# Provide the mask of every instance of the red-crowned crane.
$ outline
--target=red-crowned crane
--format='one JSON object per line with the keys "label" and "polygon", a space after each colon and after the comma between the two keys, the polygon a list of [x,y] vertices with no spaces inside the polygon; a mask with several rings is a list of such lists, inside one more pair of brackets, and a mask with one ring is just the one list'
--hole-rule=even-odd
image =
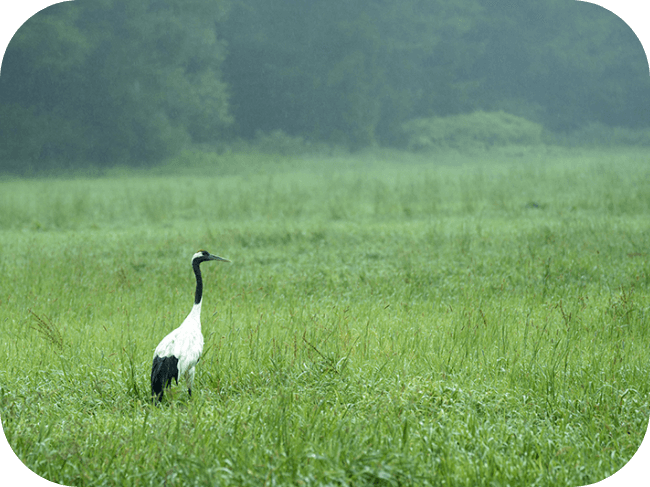
{"label": "red-crowned crane", "polygon": [[173,378],[178,385],[179,375],[185,378],[186,383],[190,397],[195,373],[195,366],[199,360],[202,352],[204,343],[200,320],[203,288],[200,267],[201,262],[213,260],[217,261],[230,262],[229,260],[211,254],[203,249],[193,255],[191,263],[196,279],[196,287],[194,304],[189,314],[180,326],[167,335],[156,348],[154,353],[151,376],[152,401],[161,401],[166,387],[170,387]]}

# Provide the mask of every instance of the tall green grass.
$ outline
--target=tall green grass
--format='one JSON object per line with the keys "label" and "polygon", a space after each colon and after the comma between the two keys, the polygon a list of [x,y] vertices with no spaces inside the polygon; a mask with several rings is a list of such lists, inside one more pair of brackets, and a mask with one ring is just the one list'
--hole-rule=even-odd
{"label": "tall green grass", "polygon": [[[231,169],[222,176],[218,165],[193,168],[191,174],[115,176],[98,179],[16,180],[0,184],[1,340],[0,411],[6,436],[20,459],[45,478],[68,485],[216,484],[221,485],[584,485],[606,478],[624,465],[639,447],[648,422],[649,330],[650,168],[645,153],[516,153],[472,157],[449,154],[434,160],[397,153],[282,163],[259,174]],[[233,260],[232,264],[204,264],[203,330],[206,342],[192,399],[178,386],[161,408],[150,406],[148,378],[154,346],[189,312],[194,283],[188,259],[200,247]]]}

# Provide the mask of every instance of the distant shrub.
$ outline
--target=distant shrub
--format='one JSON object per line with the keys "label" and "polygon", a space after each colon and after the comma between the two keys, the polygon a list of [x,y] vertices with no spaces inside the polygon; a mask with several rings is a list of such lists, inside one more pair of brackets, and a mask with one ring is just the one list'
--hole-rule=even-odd
{"label": "distant shrub", "polygon": [[267,133],[261,131],[257,131],[253,142],[253,146],[262,153],[283,155],[284,156],[301,155],[310,151],[309,143],[305,141],[303,137],[297,136],[292,136],[287,134],[281,130],[275,130]]}
{"label": "distant shrub", "polygon": [[487,112],[480,111],[469,114],[463,114],[444,117],[435,117],[414,119],[403,124],[402,128],[405,134],[408,149],[415,151],[423,151],[448,148],[459,149],[511,145],[535,145],[540,143],[543,129],[541,125],[520,117],[500,111],[496,112]]}
{"label": "distant shrub", "polygon": [[631,146],[650,146],[650,129],[635,129],[620,127],[611,127],[598,122],[592,122],[570,133],[556,133],[548,135],[549,142],[560,145],[573,146],[596,146],[600,147]]}

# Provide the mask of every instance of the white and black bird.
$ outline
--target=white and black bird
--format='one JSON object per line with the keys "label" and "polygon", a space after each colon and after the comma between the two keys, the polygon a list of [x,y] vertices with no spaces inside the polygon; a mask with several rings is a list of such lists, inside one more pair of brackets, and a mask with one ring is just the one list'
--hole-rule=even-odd
{"label": "white and black bird", "polygon": [[200,321],[203,287],[200,266],[202,262],[213,260],[217,261],[230,262],[229,260],[213,255],[206,251],[201,250],[193,255],[191,263],[196,279],[196,288],[193,308],[181,325],[170,333],[159,343],[154,352],[151,376],[152,399],[161,401],[164,393],[164,388],[171,386],[171,382],[174,378],[178,384],[179,375],[185,378],[190,397],[195,373],[195,367],[201,355],[204,343]]}

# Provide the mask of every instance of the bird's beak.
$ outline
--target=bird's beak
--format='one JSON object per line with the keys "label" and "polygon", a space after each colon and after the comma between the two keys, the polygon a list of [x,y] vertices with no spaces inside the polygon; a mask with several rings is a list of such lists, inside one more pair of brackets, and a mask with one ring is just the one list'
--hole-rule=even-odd
{"label": "bird's beak", "polygon": [[224,258],[210,254],[209,259],[209,260],[213,260],[227,262],[232,262]]}

